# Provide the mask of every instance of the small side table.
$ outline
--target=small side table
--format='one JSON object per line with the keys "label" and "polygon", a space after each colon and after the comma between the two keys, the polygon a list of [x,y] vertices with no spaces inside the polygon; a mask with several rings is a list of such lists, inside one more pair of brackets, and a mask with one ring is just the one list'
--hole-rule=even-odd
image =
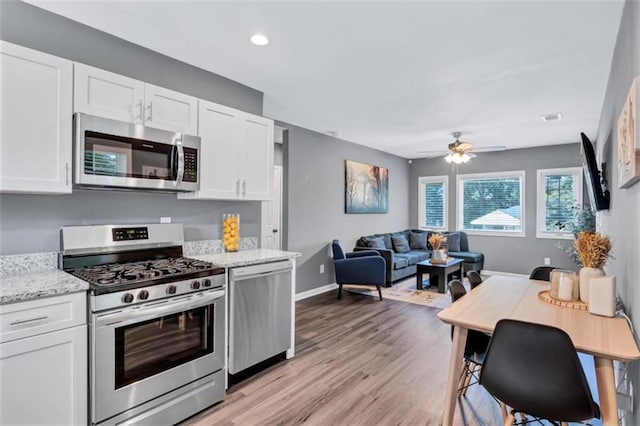
{"label": "small side table", "polygon": [[462,266],[463,260],[454,258],[445,263],[441,264],[433,263],[429,260],[422,261],[416,264],[416,287],[419,291],[423,288],[422,283],[422,277],[425,272],[429,274],[430,285],[437,285],[439,293],[445,293],[446,289],[445,287],[448,281],[448,277],[455,272],[460,272],[460,276],[462,279]]}

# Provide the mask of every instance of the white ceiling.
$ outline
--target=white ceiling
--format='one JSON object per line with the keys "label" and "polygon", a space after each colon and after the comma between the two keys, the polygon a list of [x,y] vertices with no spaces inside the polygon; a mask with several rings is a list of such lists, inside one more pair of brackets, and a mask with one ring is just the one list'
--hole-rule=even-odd
{"label": "white ceiling", "polygon": [[[581,131],[595,137],[624,1],[573,1],[358,1],[348,2],[326,1],[29,1],[36,5],[156,51],[229,78],[264,92],[264,115],[320,132],[337,131],[343,139],[409,158],[418,158],[421,150],[445,150],[453,131],[463,131],[463,139],[479,147],[498,145],[516,148],[577,142]],[[265,33],[272,42],[266,47],[254,47],[247,39],[256,32]],[[542,123],[541,114],[562,112],[562,121]]]}

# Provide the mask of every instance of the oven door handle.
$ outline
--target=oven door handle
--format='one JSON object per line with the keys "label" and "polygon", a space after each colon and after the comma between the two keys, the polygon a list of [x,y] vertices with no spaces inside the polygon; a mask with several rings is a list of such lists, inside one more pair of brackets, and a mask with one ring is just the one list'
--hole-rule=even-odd
{"label": "oven door handle", "polygon": [[225,294],[225,290],[213,290],[211,291],[198,293],[187,296],[186,300],[182,301],[178,298],[164,302],[152,302],[147,305],[127,308],[113,313],[94,314],[96,327],[110,327],[117,325],[118,327],[156,319],[160,317],[208,305],[219,299],[223,298]]}

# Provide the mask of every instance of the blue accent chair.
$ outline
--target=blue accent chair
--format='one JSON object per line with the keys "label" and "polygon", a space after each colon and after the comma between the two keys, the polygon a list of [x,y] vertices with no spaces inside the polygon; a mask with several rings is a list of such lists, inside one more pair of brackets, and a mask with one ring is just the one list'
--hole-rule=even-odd
{"label": "blue accent chair", "polygon": [[343,284],[371,285],[375,285],[378,291],[380,300],[382,300],[381,287],[386,281],[386,263],[384,258],[375,250],[364,250],[345,254],[338,240],[332,240],[332,249],[335,271],[336,281],[339,286],[338,297],[340,300]]}

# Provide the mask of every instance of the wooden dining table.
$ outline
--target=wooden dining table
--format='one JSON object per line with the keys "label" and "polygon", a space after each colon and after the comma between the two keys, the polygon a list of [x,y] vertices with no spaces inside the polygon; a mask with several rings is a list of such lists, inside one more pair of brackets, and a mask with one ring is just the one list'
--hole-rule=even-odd
{"label": "wooden dining table", "polygon": [[534,280],[523,277],[495,275],[490,277],[477,287],[447,308],[438,313],[439,320],[454,326],[450,363],[445,399],[445,404],[441,425],[452,425],[457,399],[458,380],[462,371],[464,350],[468,330],[476,330],[488,333],[492,333],[498,321],[505,318],[547,325],[562,329],[569,335],[577,351],[593,355],[594,359],[600,407],[603,425],[618,425],[618,417],[613,360],[628,362],[640,359],[640,351],[626,319],[619,317],[612,318],[594,315],[585,310],[579,310],[550,304],[539,299],[538,293],[548,289],[549,282]]}

